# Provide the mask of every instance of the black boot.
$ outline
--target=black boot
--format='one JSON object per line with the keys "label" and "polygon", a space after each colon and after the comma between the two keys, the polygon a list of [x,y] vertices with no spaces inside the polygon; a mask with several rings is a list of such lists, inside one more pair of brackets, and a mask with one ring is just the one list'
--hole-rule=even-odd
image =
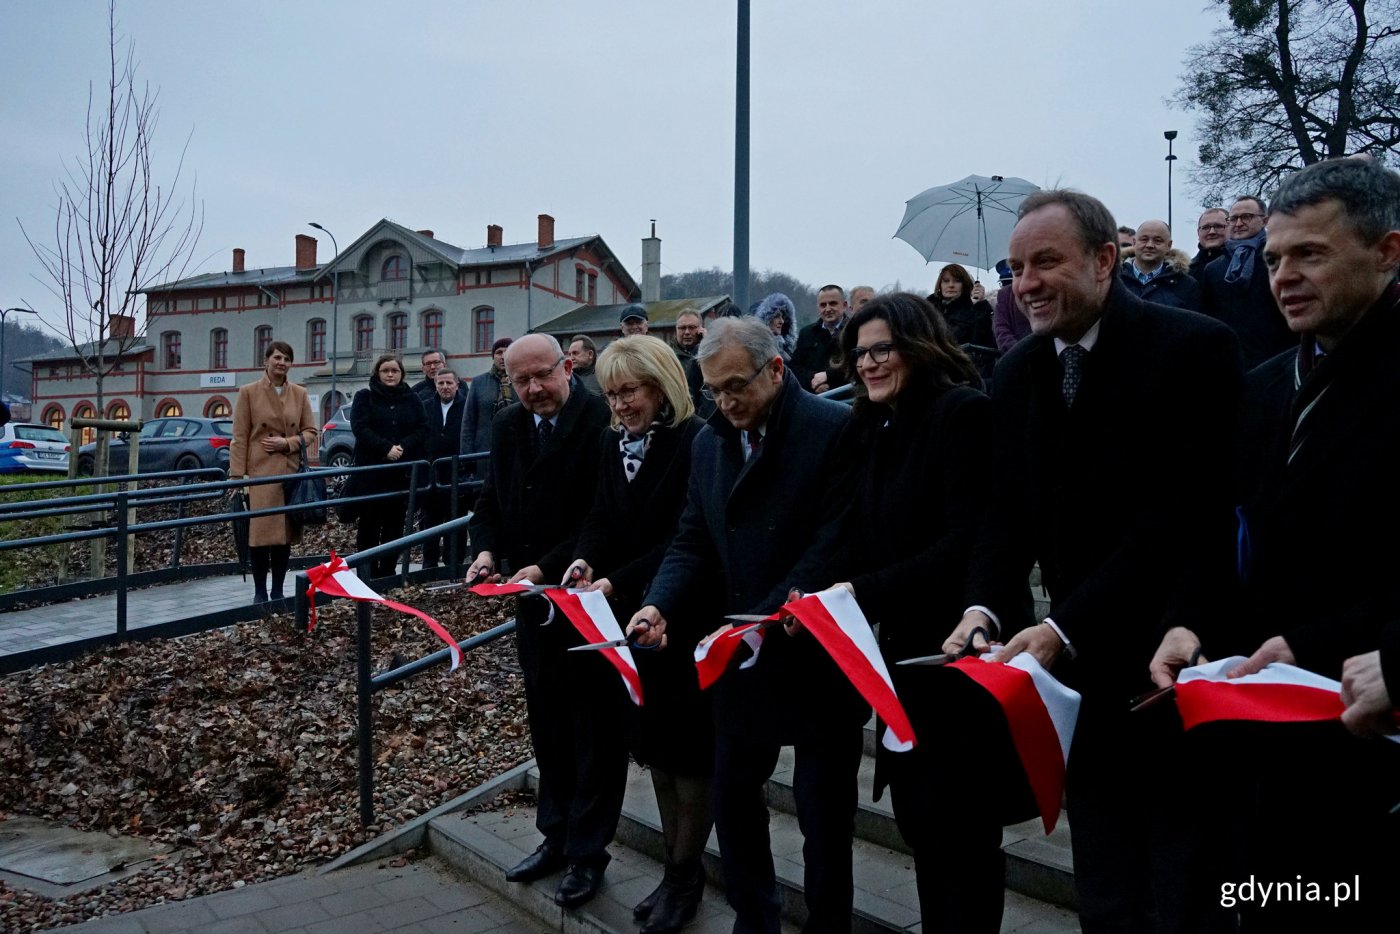
{"label": "black boot", "polygon": [[641,926],[641,934],[675,934],[696,915],[704,893],[705,875],[699,859],[681,864],[668,864],[658,898],[647,919]]}
{"label": "black boot", "polygon": [[667,883],[665,879],[645,898],[634,907],[633,912],[634,920],[640,923],[646,920],[650,915],[658,902]]}
{"label": "black boot", "polygon": [[268,596],[264,585],[255,586],[254,605],[260,607],[268,602]]}

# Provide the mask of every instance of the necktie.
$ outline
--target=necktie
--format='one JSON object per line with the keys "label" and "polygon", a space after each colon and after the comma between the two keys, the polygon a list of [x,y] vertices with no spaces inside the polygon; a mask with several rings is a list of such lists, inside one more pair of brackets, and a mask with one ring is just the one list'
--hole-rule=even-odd
{"label": "necktie", "polygon": [[1062,386],[1062,392],[1067,406],[1072,407],[1079,388],[1082,376],[1082,359],[1089,352],[1080,345],[1072,345],[1065,348],[1061,353],[1060,358],[1064,371]]}
{"label": "necktie", "polygon": [[555,429],[553,424],[547,420],[541,420],[537,426],[539,450],[543,451],[552,437]]}
{"label": "necktie", "polygon": [[763,439],[761,433],[754,431],[748,432],[748,440],[749,444],[748,457],[750,459],[757,454]]}

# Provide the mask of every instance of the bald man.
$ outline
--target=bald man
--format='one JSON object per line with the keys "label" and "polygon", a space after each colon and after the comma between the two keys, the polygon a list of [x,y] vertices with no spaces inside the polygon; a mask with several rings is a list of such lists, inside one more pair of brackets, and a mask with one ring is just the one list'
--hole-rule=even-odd
{"label": "bald man", "polygon": [[1179,251],[1173,249],[1171,231],[1165,223],[1159,220],[1146,220],[1139,225],[1135,234],[1133,257],[1122,264],[1121,277],[1124,285],[1140,299],[1162,305],[1196,311],[1201,309],[1201,292],[1199,284],[1189,274],[1189,258]]}

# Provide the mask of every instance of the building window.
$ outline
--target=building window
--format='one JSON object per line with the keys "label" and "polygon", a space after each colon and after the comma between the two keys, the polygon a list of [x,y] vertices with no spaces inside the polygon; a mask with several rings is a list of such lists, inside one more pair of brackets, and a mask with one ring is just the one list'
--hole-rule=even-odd
{"label": "building window", "polygon": [[215,397],[206,404],[204,412],[204,417],[209,418],[225,418],[229,417],[231,413],[231,409],[227,400],[221,397]]}
{"label": "building window", "polygon": [[388,320],[389,342],[389,350],[404,350],[407,346],[408,316],[404,313],[394,313],[389,316]]}
{"label": "building window", "polygon": [[491,347],[494,341],[494,309],[490,307],[480,307],[473,310],[473,353],[483,354],[491,352]]}
{"label": "building window", "polygon": [[128,405],[124,401],[118,400],[109,404],[107,411],[107,418],[111,420],[125,421],[130,419],[130,410]]}
{"label": "building window", "polygon": [[356,317],[354,321],[355,339],[355,354],[360,357],[366,357],[370,355],[374,337],[374,320],[370,315]]}
{"label": "building window", "polygon": [[442,349],[443,311],[432,310],[424,313],[422,317],[422,346],[425,348]]}
{"label": "building window", "polygon": [[588,275],[588,290],[587,301],[589,305],[597,305],[597,290],[598,276],[596,272],[590,272]]}
{"label": "building window", "polygon": [[326,360],[326,321],[322,319],[313,319],[308,324],[308,338],[309,358],[311,362],[322,362]]}
{"label": "building window", "polygon": [[258,326],[255,332],[255,364],[262,365],[269,347],[273,341],[273,329],[270,325]]}
{"label": "building window", "polygon": [[575,295],[578,302],[583,302],[585,294],[585,271],[581,268],[576,268],[576,272]]}
{"label": "building window", "polygon": [[218,328],[211,331],[211,369],[226,369],[228,365],[228,329]]}
{"label": "building window", "polygon": [[163,368],[168,370],[181,369],[181,337],[180,332],[166,332],[161,335],[162,345],[162,354]]}
{"label": "building window", "polygon": [[57,405],[50,405],[45,411],[43,418],[43,423],[56,430],[62,431],[64,428],[64,412],[61,406]]}
{"label": "building window", "polygon": [[177,400],[169,399],[162,402],[157,410],[157,417],[164,418],[178,417],[182,415],[182,409]]}
{"label": "building window", "polygon": [[[75,406],[72,414],[74,418],[92,419],[96,417],[95,407],[91,403],[83,402]],[[87,444],[95,441],[96,435],[95,429],[88,427],[81,429],[80,444]]]}
{"label": "building window", "polygon": [[385,260],[382,268],[381,279],[386,280],[397,280],[406,278],[406,266],[401,255],[394,255]]}

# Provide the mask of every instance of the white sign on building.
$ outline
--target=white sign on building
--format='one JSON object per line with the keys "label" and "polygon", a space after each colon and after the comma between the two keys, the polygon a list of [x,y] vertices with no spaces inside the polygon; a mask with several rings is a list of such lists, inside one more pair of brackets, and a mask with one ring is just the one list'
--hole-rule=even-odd
{"label": "white sign on building", "polygon": [[234,388],[236,384],[236,374],[228,372],[200,373],[200,388]]}

